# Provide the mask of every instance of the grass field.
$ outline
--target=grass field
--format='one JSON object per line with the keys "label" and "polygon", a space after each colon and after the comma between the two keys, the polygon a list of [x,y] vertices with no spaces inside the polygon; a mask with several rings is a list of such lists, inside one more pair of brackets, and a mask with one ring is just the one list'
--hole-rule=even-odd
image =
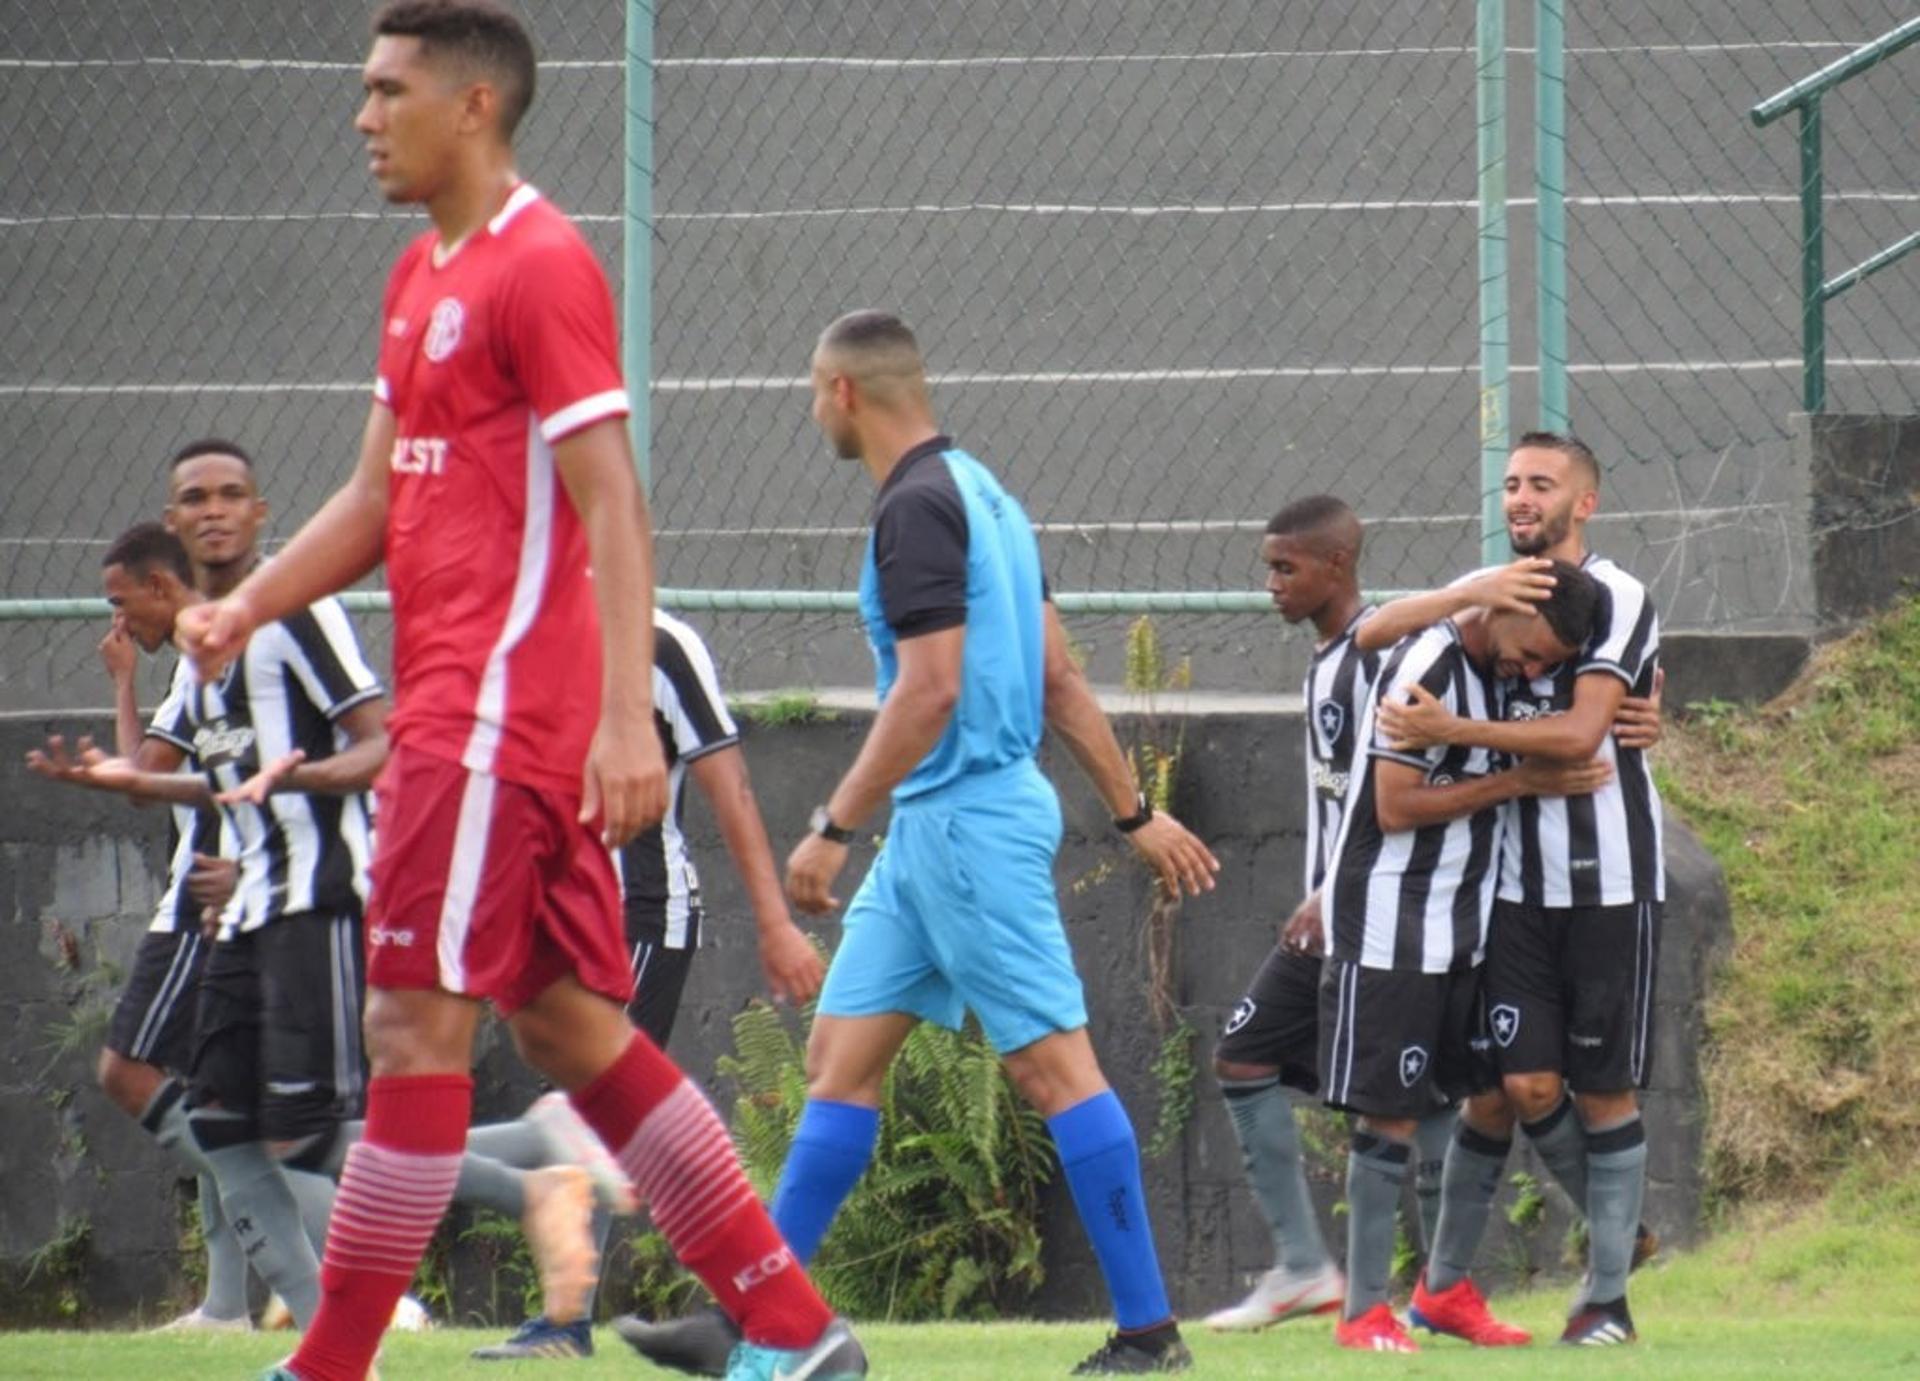
{"label": "grass field", "polygon": [[[1485,1353],[1442,1340],[1412,1359],[1340,1354],[1324,1321],[1294,1324],[1256,1336],[1219,1337],[1192,1330],[1197,1376],[1244,1378],[1399,1374],[1422,1377],[1632,1377],[1741,1378],[1817,1375],[1832,1378],[1920,1376],[1920,1314],[1913,1309],[1913,1286],[1920,1281],[1920,1235],[1910,1230],[1920,1211],[1920,1177],[1873,1188],[1860,1187],[1814,1209],[1753,1217],[1699,1253],[1658,1261],[1635,1279],[1634,1300],[1642,1342],[1604,1357],[1545,1346]],[[250,1377],[290,1349],[290,1335],[200,1338],[98,1333],[0,1335],[0,1376],[12,1381],[209,1381]],[[1102,1324],[868,1325],[862,1328],[878,1377],[995,1381],[1062,1376],[1101,1340]],[[467,1350],[500,1337],[497,1331],[438,1330],[392,1339],[382,1368],[386,1381],[528,1375],[658,1377],[604,1329],[598,1336],[603,1350],[591,1362],[472,1363]],[[1543,1293],[1497,1303],[1500,1312],[1550,1340],[1557,1332],[1564,1295]]]}

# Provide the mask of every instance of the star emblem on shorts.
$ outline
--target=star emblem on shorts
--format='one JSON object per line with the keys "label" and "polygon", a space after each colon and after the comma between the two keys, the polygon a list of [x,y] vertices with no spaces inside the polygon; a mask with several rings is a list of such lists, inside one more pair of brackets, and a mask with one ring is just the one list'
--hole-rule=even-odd
{"label": "star emblem on shorts", "polygon": [[1429,1060],[1428,1054],[1422,1046],[1409,1046],[1401,1052],[1399,1063],[1401,1078],[1404,1086],[1411,1087],[1420,1080],[1427,1068]]}
{"label": "star emblem on shorts", "polygon": [[1510,1047],[1517,1034],[1522,1016],[1516,1006],[1509,1004],[1499,1004],[1489,1011],[1490,1024],[1495,1041],[1503,1048]]}

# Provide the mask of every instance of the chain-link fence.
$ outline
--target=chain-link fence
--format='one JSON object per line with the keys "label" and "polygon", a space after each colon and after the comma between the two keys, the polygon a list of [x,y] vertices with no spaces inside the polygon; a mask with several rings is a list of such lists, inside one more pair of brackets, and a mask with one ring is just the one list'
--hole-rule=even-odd
{"label": "chain-link fence", "polygon": [[[892,306],[921,330],[944,423],[1025,496],[1058,590],[1252,590],[1263,520],[1287,499],[1327,489],[1350,498],[1371,525],[1364,574],[1376,588],[1431,584],[1478,559],[1474,8],[1470,0],[1365,0],[1342,6],[1211,0],[905,0],[884,4],[668,0],[657,24],[653,479],[664,585],[724,589],[851,589],[871,490],[813,434],[803,375],[819,326],[851,305]],[[8,130],[0,192],[0,417],[11,453],[0,508],[6,598],[93,594],[102,544],[162,502],[164,457],[183,439],[214,432],[254,448],[283,535],[346,473],[366,411],[379,290],[393,255],[424,220],[378,201],[350,127],[367,33],[358,6],[0,1],[0,116]],[[1734,0],[1691,6],[1567,3],[1572,419],[1609,466],[1595,543],[1650,579],[1671,626],[1792,627],[1807,620],[1805,469],[1794,464],[1788,420],[1798,398],[1796,147],[1789,129],[1752,129],[1749,105],[1908,17],[1893,0]],[[522,170],[581,222],[617,280],[621,226],[623,37],[619,5],[523,5],[543,55],[540,94],[521,138]],[[1828,98],[1830,265],[1862,259],[1912,225],[1916,52]],[[1833,309],[1830,406],[1908,412],[1916,394],[1912,268],[1899,266]],[[850,616],[702,615],[734,686],[854,683],[867,676],[864,644]],[[1515,421],[1533,417],[1530,5],[1513,0],[1509,21]],[[101,704],[95,625],[0,624],[0,707]],[[1289,684],[1302,649],[1266,615],[1166,617],[1162,642],[1193,654],[1198,685],[1238,689]],[[1083,618],[1073,629],[1111,680],[1124,619]]]}

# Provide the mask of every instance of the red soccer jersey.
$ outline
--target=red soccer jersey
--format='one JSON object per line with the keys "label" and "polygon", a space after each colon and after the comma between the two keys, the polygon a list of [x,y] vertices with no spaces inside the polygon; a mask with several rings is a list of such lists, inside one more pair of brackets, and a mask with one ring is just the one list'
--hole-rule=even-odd
{"label": "red soccer jersey", "polygon": [[593,253],[570,222],[530,186],[520,184],[497,215],[436,266],[437,235],[430,231],[407,247],[394,267],[385,297],[376,397],[395,412],[385,553],[395,616],[392,739],[407,746],[522,784],[577,793],[600,702],[601,646],[583,526],[556,472],[551,446],[582,427],[627,413],[609,291]]}

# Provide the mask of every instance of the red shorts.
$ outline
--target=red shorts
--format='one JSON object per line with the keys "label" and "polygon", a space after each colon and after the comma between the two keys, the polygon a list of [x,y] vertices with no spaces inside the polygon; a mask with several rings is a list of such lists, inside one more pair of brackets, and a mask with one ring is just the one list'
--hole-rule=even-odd
{"label": "red shorts", "polygon": [[501,779],[416,750],[397,748],[376,786],[376,848],[371,870],[372,892],[365,926],[368,984],[379,989],[437,989],[489,1000],[503,1014],[512,1013],[566,975],[624,1006],[632,997],[633,977],[625,947],[619,883],[611,855],[596,833],[578,821],[579,797]]}

